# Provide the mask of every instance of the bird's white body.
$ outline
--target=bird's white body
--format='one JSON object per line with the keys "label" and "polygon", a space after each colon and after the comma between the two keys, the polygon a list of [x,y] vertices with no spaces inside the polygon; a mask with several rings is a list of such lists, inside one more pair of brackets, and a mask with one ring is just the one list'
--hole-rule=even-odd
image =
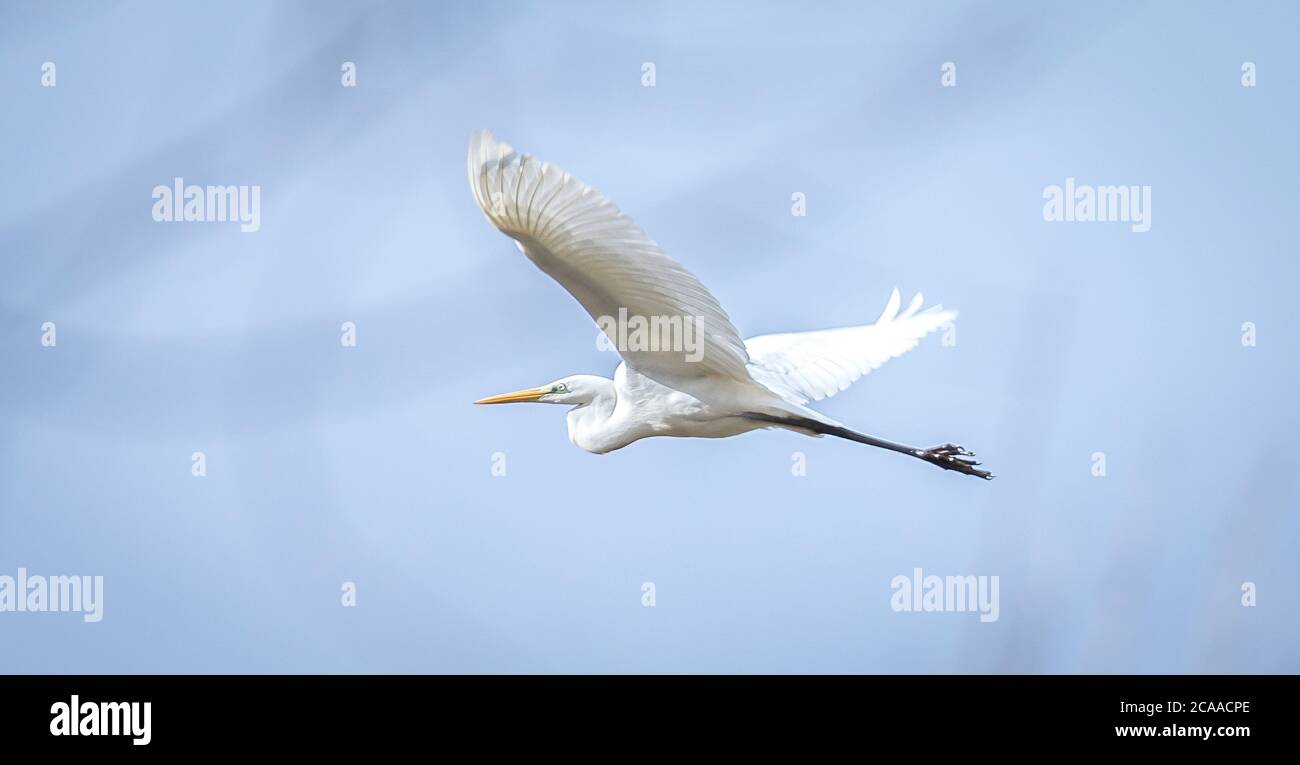
{"label": "bird's white body", "polygon": [[691,394],[665,386],[631,369],[624,363],[617,367],[612,381],[598,377],[605,385],[594,385],[600,390],[590,402],[576,406],[567,415],[569,438],[573,444],[589,452],[601,454],[616,450],[643,438],[661,436],[719,438],[737,435],[770,425],[737,416],[735,407],[712,404]]}
{"label": "bird's white body", "polygon": [[484,131],[471,136],[467,173],[476,202],[491,223],[513,239],[531,261],[563,286],[601,326],[610,340],[626,340],[626,332],[612,330],[606,320],[614,316],[663,319],[666,326],[695,327],[693,349],[681,344],[624,345],[618,349],[624,360],[612,379],[578,374],[543,386],[481,399],[482,404],[530,401],[573,405],[568,415],[569,440],[587,452],[606,453],[651,436],[723,438],[762,428],[782,428],[810,435],[833,435],[909,454],[945,468],[983,477],[965,450],[951,444],[931,449],[916,449],[856,433],[804,405],[845,389],[857,379],[916,346],[922,337],[953,321],[957,313],[935,306],[924,310],[919,292],[904,309],[897,289],[874,324],[815,331],[775,334],[742,340],[727,314],[700,281],[660,249],[631,219],[589,186],[552,165],[516,152]]}

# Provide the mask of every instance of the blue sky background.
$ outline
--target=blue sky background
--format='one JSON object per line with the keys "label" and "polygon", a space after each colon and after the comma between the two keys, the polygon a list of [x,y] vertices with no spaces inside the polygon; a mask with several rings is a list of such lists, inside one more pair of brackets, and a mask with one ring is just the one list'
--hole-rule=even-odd
{"label": "blue sky background", "polygon": [[[104,575],[104,621],[88,625],[72,614],[0,614],[0,672],[1294,672],[1300,669],[1297,350],[1298,9],[1290,3],[886,4],[731,3],[5,3],[0,23],[0,574]],[[724,441],[652,439],[601,457],[569,445],[561,407],[472,407],[473,399],[579,372],[610,374],[618,359],[596,350],[592,321],[477,212],[464,179],[467,137],[480,126],[599,187],[710,287],[745,335],[871,322],[894,286],[962,310],[955,348],[933,337],[820,408],[857,429],[921,446],[956,440],[976,450],[1000,477],[988,484],[845,441],[762,432]],[[150,190],[179,176],[196,183],[262,185],[262,228],[152,222]],[[1082,183],[1152,185],[1153,228],[1043,222],[1041,190],[1070,176]],[[937,575],[1000,575],[1000,618],[892,612],[889,580],[916,567]],[[359,87],[340,87],[341,62],[357,62]],[[359,347],[341,348],[339,326],[356,321]],[[942,62],[958,64],[958,87],[939,87]],[[1240,86],[1242,61],[1258,64],[1258,88]],[[40,347],[43,321],[58,323],[58,347]],[[341,582],[357,583],[358,607],[340,606]],[[207,452],[209,476],[190,476],[194,450]],[[57,88],[40,87],[43,61],[57,63]],[[1257,323],[1258,347],[1241,346],[1241,322]],[[491,477],[491,453],[506,453],[508,476]],[[791,477],[792,452],[807,454],[808,476]],[[641,607],[643,581],[657,584],[657,607]],[[640,86],[644,61],[657,64],[657,87]],[[794,191],[807,194],[807,217],[790,216]],[[1257,607],[1239,604],[1245,581],[1258,585]],[[1091,475],[1094,451],[1107,453],[1107,477]]]}

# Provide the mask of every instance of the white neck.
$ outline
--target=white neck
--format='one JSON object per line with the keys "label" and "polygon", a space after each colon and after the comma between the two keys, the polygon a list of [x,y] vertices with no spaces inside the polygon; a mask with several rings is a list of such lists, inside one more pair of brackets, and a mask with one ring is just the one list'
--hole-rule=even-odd
{"label": "white neck", "polygon": [[627,442],[620,439],[617,431],[612,422],[617,403],[617,394],[613,381],[603,378],[597,378],[600,382],[595,384],[596,392],[589,402],[576,406],[567,413],[567,421],[569,436],[572,443],[588,452],[603,453],[618,448]]}

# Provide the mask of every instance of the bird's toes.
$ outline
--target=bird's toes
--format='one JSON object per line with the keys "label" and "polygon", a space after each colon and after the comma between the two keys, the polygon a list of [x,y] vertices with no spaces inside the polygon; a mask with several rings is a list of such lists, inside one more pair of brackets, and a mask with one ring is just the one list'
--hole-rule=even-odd
{"label": "bird's toes", "polygon": [[994,476],[990,472],[976,467],[982,463],[966,457],[975,457],[974,453],[959,445],[949,443],[923,451],[920,456],[932,463],[945,469],[951,470],[989,480]]}
{"label": "bird's toes", "polygon": [[927,453],[945,456],[974,456],[974,453],[957,444],[948,443],[943,445],[926,450]]}

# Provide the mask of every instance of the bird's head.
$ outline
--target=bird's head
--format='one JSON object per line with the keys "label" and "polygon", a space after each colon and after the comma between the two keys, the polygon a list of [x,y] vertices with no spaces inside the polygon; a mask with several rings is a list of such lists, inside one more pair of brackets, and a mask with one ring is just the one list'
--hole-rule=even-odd
{"label": "bird's head", "polygon": [[612,388],[612,382],[608,379],[590,375],[572,375],[541,386],[487,397],[473,403],[480,404],[492,404],[530,402],[558,404],[581,405],[590,403],[606,389]]}

